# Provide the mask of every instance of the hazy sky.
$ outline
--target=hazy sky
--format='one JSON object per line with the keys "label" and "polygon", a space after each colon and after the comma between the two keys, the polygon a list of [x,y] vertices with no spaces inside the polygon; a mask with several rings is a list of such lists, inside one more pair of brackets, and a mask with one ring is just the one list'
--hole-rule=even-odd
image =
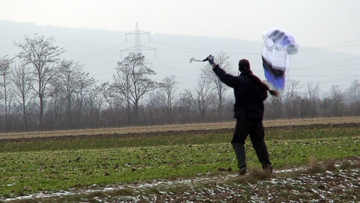
{"label": "hazy sky", "polygon": [[[270,27],[277,27],[285,29],[291,32],[300,46],[299,53],[293,57],[294,61],[299,59],[301,55],[306,60],[292,64],[291,72],[286,78],[301,81],[301,87],[306,88],[309,82],[319,83],[326,91],[333,85],[341,85],[343,89],[348,88],[353,80],[359,80],[360,52],[360,0],[202,0],[64,0],[0,0],[0,21],[23,22],[33,23],[44,26],[48,25],[61,27],[130,32],[135,30],[135,26],[138,21],[140,29],[152,34],[168,34],[191,35],[211,37],[227,37],[262,42],[261,34]],[[188,63],[188,59],[171,59],[160,56],[150,61],[155,65],[159,78],[174,74],[181,85],[191,87],[196,81],[202,64]],[[85,65],[85,71],[89,71],[100,81],[110,81],[114,70],[114,65],[120,59],[116,57],[105,64],[95,65],[94,60],[90,61],[82,60],[81,63]],[[350,54],[346,59],[329,58],[318,64],[314,64],[312,48],[320,48],[320,50],[337,51],[332,53],[344,52]],[[253,60],[256,74],[263,77],[260,61]],[[102,50],[89,50],[91,56],[100,61],[103,56],[92,55]],[[108,57],[118,55],[119,50],[111,49],[115,53],[110,53]],[[119,36],[119,41],[114,41],[114,46],[124,40],[124,36]],[[236,65],[238,58],[244,56],[238,56],[230,62]],[[239,52],[246,52],[246,47],[239,47]],[[214,38],[214,48],[217,42]],[[172,69],[167,68],[171,63]],[[126,47],[118,47],[118,49],[123,49]],[[192,71],[191,77],[188,71]],[[229,50],[218,50],[226,52]],[[191,52],[188,57],[193,56]],[[177,71],[175,65],[179,66]],[[161,65],[165,63],[169,65]]]}
{"label": "hazy sky", "polygon": [[4,20],[16,22],[29,22],[41,25],[47,25],[78,28],[101,29],[126,32],[134,30],[137,21],[142,29],[152,33],[190,35],[237,38],[246,40],[261,41],[261,33],[267,29],[274,26],[283,28],[293,33],[300,45],[309,46],[350,53],[360,56],[360,0],[180,0],[55,0],[0,0],[0,20]]}

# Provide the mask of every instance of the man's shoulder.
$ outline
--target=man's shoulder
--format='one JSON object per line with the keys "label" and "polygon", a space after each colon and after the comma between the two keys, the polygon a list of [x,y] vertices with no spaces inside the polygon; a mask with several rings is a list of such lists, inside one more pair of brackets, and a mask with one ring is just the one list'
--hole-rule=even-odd
{"label": "man's shoulder", "polygon": [[241,74],[235,77],[244,82],[250,82],[251,80],[249,76],[250,75],[243,74]]}

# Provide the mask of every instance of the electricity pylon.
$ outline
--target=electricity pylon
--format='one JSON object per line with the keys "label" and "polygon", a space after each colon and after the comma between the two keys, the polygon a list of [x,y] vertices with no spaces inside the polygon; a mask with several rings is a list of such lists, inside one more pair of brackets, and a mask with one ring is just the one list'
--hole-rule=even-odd
{"label": "electricity pylon", "polygon": [[148,47],[141,44],[141,36],[142,34],[146,34],[148,35],[148,39],[150,42],[150,33],[148,32],[143,31],[139,29],[138,23],[136,23],[136,29],[133,31],[129,32],[125,34],[126,40],[127,43],[127,36],[130,35],[135,35],[135,45],[131,47],[129,47],[120,51],[121,57],[122,59],[122,52],[126,51],[129,52],[134,52],[138,54],[138,53],[142,54],[142,51],[147,50],[154,50],[155,52],[155,58],[156,56],[156,49],[152,48],[153,47]]}

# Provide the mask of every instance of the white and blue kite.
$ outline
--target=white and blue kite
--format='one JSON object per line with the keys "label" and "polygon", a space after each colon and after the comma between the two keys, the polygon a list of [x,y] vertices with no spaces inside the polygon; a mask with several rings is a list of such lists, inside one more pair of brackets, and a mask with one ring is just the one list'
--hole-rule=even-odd
{"label": "white and blue kite", "polygon": [[277,28],[270,28],[264,32],[263,36],[264,44],[262,51],[262,60],[265,76],[268,82],[276,89],[280,91],[284,90],[285,84],[285,77],[290,68],[290,56],[297,53],[299,47],[295,40],[294,36],[289,32],[285,30]]}

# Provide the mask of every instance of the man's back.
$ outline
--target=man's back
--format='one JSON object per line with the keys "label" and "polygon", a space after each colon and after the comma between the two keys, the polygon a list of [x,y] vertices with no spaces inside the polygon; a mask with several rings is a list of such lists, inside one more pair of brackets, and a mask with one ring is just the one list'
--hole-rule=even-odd
{"label": "man's back", "polygon": [[238,84],[234,88],[235,101],[234,108],[234,117],[239,119],[243,119],[258,120],[263,118],[264,110],[264,106],[263,102],[267,97],[267,92],[258,85],[252,81],[250,77],[246,74],[241,74],[238,78]]}

